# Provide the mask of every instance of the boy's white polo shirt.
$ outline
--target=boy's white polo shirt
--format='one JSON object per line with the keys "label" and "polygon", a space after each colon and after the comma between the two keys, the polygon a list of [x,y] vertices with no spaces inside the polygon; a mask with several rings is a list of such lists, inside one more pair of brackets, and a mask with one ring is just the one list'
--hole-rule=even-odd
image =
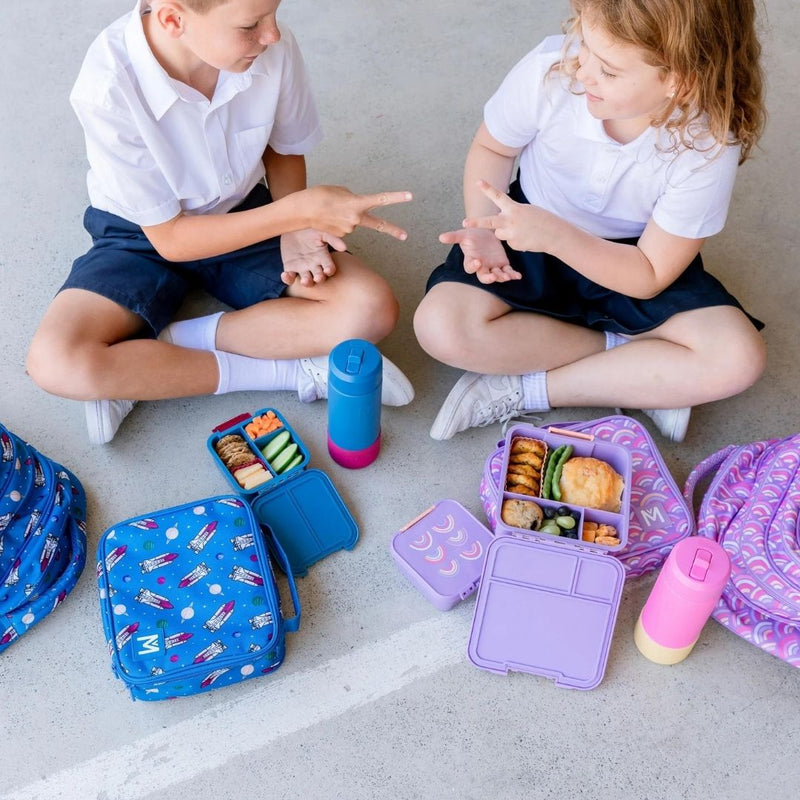
{"label": "boy's white polo shirt", "polygon": [[700,150],[709,144],[698,140],[695,149],[682,148],[673,153],[667,134],[651,127],[629,144],[621,144],[606,134],[602,122],[591,116],[584,96],[570,92],[565,79],[557,74],[546,77],[551,66],[559,60],[564,36],[549,36],[514,67],[484,107],[484,120],[489,133],[508,147],[523,148],[519,158],[521,188],[530,203],[549,210],[590,233],[606,238],[634,238],[640,236],[651,217],[665,232],[688,238],[705,238],[723,229],[738,165],[739,147],[726,147],[716,159]]}
{"label": "boy's white polo shirt", "polygon": [[84,129],[90,169],[87,178],[90,204],[142,226],[157,225],[183,213],[225,213],[243,200],[264,174],[262,156],[268,143],[277,153],[303,155],[322,139],[320,121],[301,54],[291,30],[280,24],[281,40],[271,46],[243,73],[221,72],[212,101],[186,85],[169,77],[153,55],[145,38],[138,2],[136,8],[103,31],[91,45],[69,99]]}

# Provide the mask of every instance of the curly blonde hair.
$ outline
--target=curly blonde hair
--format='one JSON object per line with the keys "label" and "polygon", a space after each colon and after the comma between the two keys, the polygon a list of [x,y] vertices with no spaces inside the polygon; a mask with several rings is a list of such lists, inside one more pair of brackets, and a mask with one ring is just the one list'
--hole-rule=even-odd
{"label": "curly blonde hair", "polygon": [[[677,77],[676,92],[661,115],[651,123],[671,131],[676,145],[692,147],[696,135],[709,134],[716,146],[737,145],[741,147],[740,164],[746,160],[762,134],[766,119],[763,91],[763,74],[761,64],[761,46],[756,33],[756,10],[754,0],[571,0],[573,15],[565,24],[565,54],[581,36],[581,20],[588,17],[614,39],[641,49],[645,62]],[[578,65],[576,56],[560,60],[559,69],[575,84]]]}

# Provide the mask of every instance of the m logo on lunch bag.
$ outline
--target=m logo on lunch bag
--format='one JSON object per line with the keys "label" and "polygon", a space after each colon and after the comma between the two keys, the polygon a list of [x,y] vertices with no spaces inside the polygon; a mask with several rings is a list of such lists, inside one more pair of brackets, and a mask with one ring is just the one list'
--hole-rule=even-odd
{"label": "m logo on lunch bag", "polygon": [[654,529],[662,529],[666,527],[667,523],[667,517],[664,509],[661,504],[651,504],[649,507],[636,509],[634,513],[640,520],[642,529],[646,531]]}
{"label": "m logo on lunch bag", "polygon": [[137,657],[144,658],[161,655],[166,651],[163,634],[161,631],[156,633],[134,636],[132,640],[135,654]]}

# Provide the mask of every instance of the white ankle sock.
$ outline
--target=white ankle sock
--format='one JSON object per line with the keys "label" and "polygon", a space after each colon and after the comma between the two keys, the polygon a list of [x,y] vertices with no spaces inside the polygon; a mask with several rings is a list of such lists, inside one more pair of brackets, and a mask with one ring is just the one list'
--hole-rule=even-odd
{"label": "white ankle sock", "polygon": [[610,331],[605,331],[606,344],[605,345],[605,350],[609,350],[615,347],[626,344],[630,341],[628,337],[618,333]]}
{"label": "white ankle sock", "polygon": [[547,389],[546,372],[541,371],[527,374],[521,376],[523,393],[523,406],[525,411],[547,411],[551,410],[547,393]]}
{"label": "white ankle sock", "polygon": [[167,326],[159,337],[176,345],[184,347],[209,351],[216,349],[216,333],[219,320],[224,312],[218,312],[210,315],[174,322]]}
{"label": "white ankle sock", "polygon": [[213,350],[218,365],[219,381],[215,394],[219,395],[237,391],[256,390],[297,390],[302,374],[299,359],[258,359],[217,350]]}

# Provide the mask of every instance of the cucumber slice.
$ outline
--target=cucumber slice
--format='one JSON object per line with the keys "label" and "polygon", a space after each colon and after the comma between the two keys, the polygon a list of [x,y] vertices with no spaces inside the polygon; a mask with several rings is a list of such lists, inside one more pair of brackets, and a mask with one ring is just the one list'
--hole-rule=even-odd
{"label": "cucumber slice", "polygon": [[303,462],[303,453],[298,453],[290,463],[282,470],[281,469],[281,474],[285,473],[293,469]]}
{"label": "cucumber slice", "polygon": [[279,433],[262,448],[262,453],[266,460],[270,462],[290,443],[291,435],[289,431],[283,431]]}
{"label": "cucumber slice", "polygon": [[270,465],[275,472],[279,474],[292,462],[296,455],[298,450],[298,444],[293,442],[282,449],[274,459],[270,461]]}

